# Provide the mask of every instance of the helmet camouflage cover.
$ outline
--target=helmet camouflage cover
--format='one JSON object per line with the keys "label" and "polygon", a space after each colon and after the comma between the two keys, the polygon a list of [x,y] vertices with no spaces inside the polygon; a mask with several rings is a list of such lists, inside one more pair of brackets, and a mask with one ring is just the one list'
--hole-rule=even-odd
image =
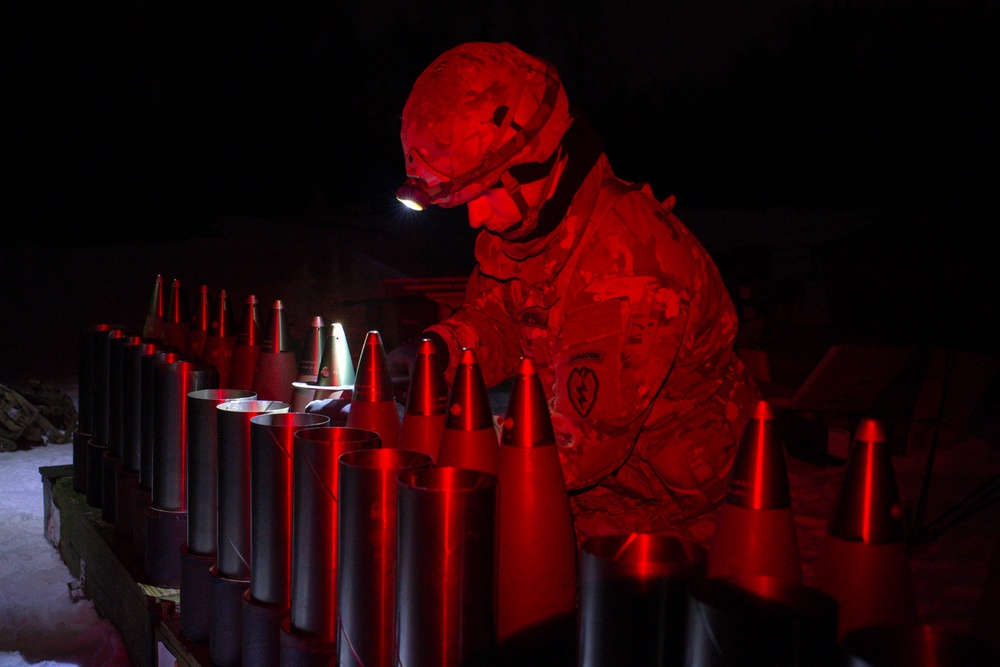
{"label": "helmet camouflage cover", "polygon": [[545,161],[557,148],[571,122],[566,95],[557,70],[543,59],[529,55],[508,43],[473,42],[460,45],[443,53],[424,70],[415,83],[403,109],[401,134],[407,177],[422,188],[432,203],[445,207],[453,207],[475,199],[496,183],[505,170],[514,165]]}

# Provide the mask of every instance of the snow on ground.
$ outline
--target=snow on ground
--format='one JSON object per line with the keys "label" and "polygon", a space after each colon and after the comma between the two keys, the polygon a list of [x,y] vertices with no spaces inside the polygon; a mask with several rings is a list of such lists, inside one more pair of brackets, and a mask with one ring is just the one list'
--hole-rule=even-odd
{"label": "snow on ground", "polygon": [[75,580],[57,550],[45,537],[43,487],[39,467],[72,464],[72,444],[38,446],[27,450],[0,453],[0,589],[2,596],[0,607],[0,667],[54,667],[68,665],[83,667],[126,667],[130,664],[120,634],[111,622],[100,617],[92,601],[71,596],[70,584]]}

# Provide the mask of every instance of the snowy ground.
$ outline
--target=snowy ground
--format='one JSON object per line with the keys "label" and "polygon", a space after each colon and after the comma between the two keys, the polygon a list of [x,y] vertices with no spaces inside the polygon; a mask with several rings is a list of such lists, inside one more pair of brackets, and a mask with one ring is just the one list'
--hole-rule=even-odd
{"label": "snowy ground", "polygon": [[0,524],[2,531],[0,542],[0,588],[3,600],[0,604],[0,667],[17,667],[24,665],[51,667],[70,665],[85,667],[126,667],[130,664],[120,634],[109,620],[101,618],[90,599],[71,596],[70,585],[74,579],[55,548],[45,537],[43,489],[39,467],[72,463],[72,444],[41,446],[26,450],[0,453]]}

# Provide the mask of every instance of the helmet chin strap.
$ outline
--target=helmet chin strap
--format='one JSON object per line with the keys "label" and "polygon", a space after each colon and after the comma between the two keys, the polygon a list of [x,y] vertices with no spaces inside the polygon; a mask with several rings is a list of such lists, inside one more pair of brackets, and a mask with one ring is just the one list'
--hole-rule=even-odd
{"label": "helmet chin strap", "polygon": [[501,175],[500,182],[515,204],[521,216],[521,221],[512,227],[498,234],[506,240],[515,240],[531,233],[537,225],[539,214],[557,180],[556,176],[560,159],[562,158],[562,146],[560,145],[557,150],[553,164],[546,177],[541,192],[541,196],[535,205],[529,205],[521,190],[521,184],[507,170]]}

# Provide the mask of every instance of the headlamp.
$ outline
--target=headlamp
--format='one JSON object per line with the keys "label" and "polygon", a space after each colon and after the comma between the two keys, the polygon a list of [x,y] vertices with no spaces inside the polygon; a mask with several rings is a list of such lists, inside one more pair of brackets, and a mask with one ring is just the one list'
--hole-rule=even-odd
{"label": "headlamp", "polygon": [[422,181],[414,178],[408,178],[398,190],[396,194],[396,199],[412,210],[421,211],[428,207],[431,204],[430,199],[422,187]]}

